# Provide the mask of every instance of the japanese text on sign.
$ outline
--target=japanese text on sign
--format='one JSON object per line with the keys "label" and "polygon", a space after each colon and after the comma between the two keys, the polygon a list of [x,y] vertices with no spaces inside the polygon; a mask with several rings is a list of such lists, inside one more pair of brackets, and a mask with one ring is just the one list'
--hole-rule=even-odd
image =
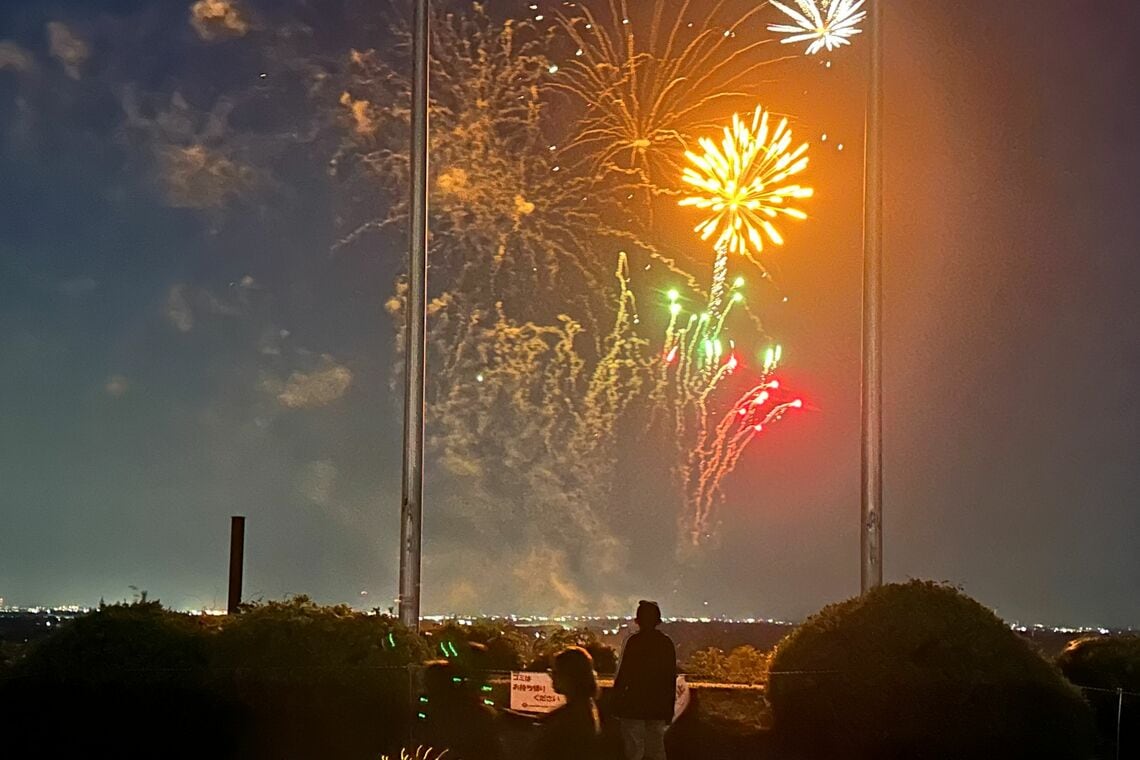
{"label": "japanese text on sign", "polygon": [[544,713],[550,712],[566,703],[565,697],[554,691],[551,674],[536,672],[511,672],[510,695],[510,709],[526,712]]}

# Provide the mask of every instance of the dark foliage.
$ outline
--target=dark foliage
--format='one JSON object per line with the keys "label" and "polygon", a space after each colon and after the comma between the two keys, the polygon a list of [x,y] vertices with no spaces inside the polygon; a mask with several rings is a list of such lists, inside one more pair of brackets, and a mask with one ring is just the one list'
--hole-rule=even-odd
{"label": "dark foliage", "polygon": [[569,646],[578,646],[584,648],[593,658],[595,670],[601,675],[613,675],[617,669],[617,654],[613,648],[598,639],[597,634],[586,628],[555,630],[534,641],[527,669],[543,670],[550,667],[553,656]]}
{"label": "dark foliage", "polygon": [[[491,620],[478,620],[469,625],[462,625],[454,621],[448,621],[426,635],[433,657],[461,660],[460,664],[476,670],[510,671],[521,670],[530,652],[530,639],[515,626]],[[481,644],[484,648],[473,656],[468,643]]]}
{"label": "dark foliage", "polygon": [[698,650],[684,663],[683,671],[690,675],[690,680],[706,680],[715,682],[762,685],[767,683],[771,653],[760,651],[749,645],[744,645],[727,652],[715,647]]}
{"label": "dark foliage", "polygon": [[1088,758],[1091,754],[1092,724],[1089,706],[1053,666],[1036,654],[993,613],[951,587],[918,581],[882,587],[865,596],[827,607],[809,619],[778,646],[771,665],[769,689],[777,739],[789,757],[846,759],[1008,757]]}
{"label": "dark foliage", "polygon": [[111,606],[77,619],[35,645],[0,684],[4,734],[28,740],[15,757],[31,756],[45,736],[58,745],[82,746],[89,756],[139,757],[344,758],[374,758],[401,745],[408,737],[409,664],[421,662],[427,651],[421,639],[389,617],[359,613],[343,606],[325,608],[301,596],[287,601],[245,606],[239,615],[222,618],[201,618],[170,612],[153,602]]}
{"label": "dark foliage", "polygon": [[0,641],[0,680],[2,680],[7,672],[21,656],[23,646],[14,642]]}
{"label": "dark foliage", "polygon": [[199,619],[165,610],[156,602],[144,602],[107,606],[64,625],[54,634],[36,643],[0,684],[0,709],[13,757],[40,756],[45,738],[55,747],[82,746],[89,756],[151,757],[159,745],[165,757],[189,757],[201,751],[182,740],[193,729],[208,726],[212,756],[226,757],[236,744],[240,709],[210,687],[207,627]]}
{"label": "dark foliage", "polygon": [[286,601],[244,606],[239,614],[225,621],[211,648],[216,687],[234,695],[246,708],[249,735],[242,756],[258,758],[372,758],[401,744],[408,736],[409,664],[421,662],[427,651],[421,639],[391,617],[359,613],[346,606],[320,606],[301,596]]}
{"label": "dark foliage", "polygon": [[1120,722],[1119,757],[1140,757],[1140,636],[1092,637],[1075,640],[1057,657],[1056,662],[1062,673],[1073,683],[1086,688],[1084,694],[1094,709],[1098,732],[1098,742],[1103,757],[1115,757],[1116,753],[1118,714]]}

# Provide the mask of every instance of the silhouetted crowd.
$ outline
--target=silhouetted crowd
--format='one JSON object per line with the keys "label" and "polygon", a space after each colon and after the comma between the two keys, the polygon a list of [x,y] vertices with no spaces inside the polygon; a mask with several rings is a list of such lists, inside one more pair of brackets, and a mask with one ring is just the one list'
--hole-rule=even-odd
{"label": "silhouetted crowd", "polygon": [[[596,760],[606,756],[598,706],[599,688],[592,658],[584,648],[573,646],[560,651],[552,660],[551,675],[554,690],[565,698],[564,705],[540,717],[508,710],[498,711],[487,705],[459,663],[444,660],[427,663],[424,676],[425,697],[430,708],[423,714],[418,739],[423,746],[446,753],[447,760],[503,760],[502,734],[518,726],[533,726],[533,740],[529,757],[535,760]],[[635,619],[640,629],[626,640],[622,650],[607,712],[618,719],[622,749],[626,760],[665,760],[665,733],[673,718],[677,671],[675,645],[658,627],[663,618],[656,602],[641,601]]]}

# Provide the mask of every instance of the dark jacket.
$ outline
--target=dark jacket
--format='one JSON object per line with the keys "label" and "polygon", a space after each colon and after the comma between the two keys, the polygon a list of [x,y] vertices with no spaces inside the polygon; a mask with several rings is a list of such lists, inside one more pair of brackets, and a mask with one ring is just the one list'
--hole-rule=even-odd
{"label": "dark jacket", "polygon": [[594,700],[586,698],[571,701],[539,720],[540,730],[534,753],[535,760],[597,760],[599,751],[600,721]]}
{"label": "dark jacket", "polygon": [[437,697],[436,703],[429,703],[427,716],[418,727],[418,739],[423,746],[433,748],[437,754],[446,750],[447,760],[497,760],[501,758],[498,742],[495,712],[484,705],[476,703],[469,699],[441,699]]}
{"label": "dark jacket", "polygon": [[675,646],[668,636],[656,629],[647,629],[634,634],[627,640],[622,653],[618,671],[614,684],[614,711],[617,716],[634,719],[671,721],[673,717],[677,668]]}

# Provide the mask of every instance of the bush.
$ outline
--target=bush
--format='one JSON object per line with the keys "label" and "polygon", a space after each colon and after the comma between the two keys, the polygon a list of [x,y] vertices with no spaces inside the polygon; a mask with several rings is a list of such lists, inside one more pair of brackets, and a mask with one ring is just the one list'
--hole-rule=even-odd
{"label": "bush", "polygon": [[211,662],[220,688],[236,695],[248,710],[249,744],[243,756],[272,758],[291,757],[375,757],[398,746],[407,736],[410,675],[406,666],[422,661],[428,651],[421,638],[389,616],[360,613],[346,606],[319,606],[302,595],[285,601],[243,606],[239,614],[226,619],[213,643]]}
{"label": "bush", "polygon": [[[463,664],[477,670],[521,671],[530,650],[530,639],[515,626],[491,620],[479,620],[470,625],[461,625],[455,621],[449,621],[427,634],[432,656],[444,658],[464,660]],[[486,648],[475,661],[467,662],[469,652],[468,643],[478,643]]]}
{"label": "bush", "polygon": [[201,680],[207,663],[205,630],[196,618],[163,609],[160,603],[152,601],[110,605],[61,626],[57,632],[32,646],[20,669],[22,677],[33,677],[44,682],[77,686],[96,686],[131,683],[141,684],[183,683]]}
{"label": "bush", "polygon": [[598,639],[597,634],[585,627],[575,629],[559,629],[535,640],[527,669],[534,670],[542,670],[550,667],[554,656],[567,647],[576,646],[584,648],[593,658],[595,670],[600,674],[609,675],[617,672],[617,654],[613,648]]}
{"label": "bush", "polygon": [[801,625],[778,645],[771,666],[768,694],[774,716],[776,739],[792,757],[898,758],[1035,757],[1087,759],[1092,745],[1091,712],[1077,690],[990,611],[951,587],[916,581],[879,588],[863,597],[827,607]]}
{"label": "bush", "polygon": [[736,648],[727,654],[719,648],[711,647],[694,652],[684,666],[683,670],[697,680],[705,680],[728,683],[761,685],[767,683],[771,653],[762,652],[749,645],[744,645]]}
{"label": "bush", "polygon": [[0,679],[3,679],[8,671],[12,668],[21,655],[25,645],[21,643],[5,641],[0,641]]}
{"label": "bush", "polygon": [[423,660],[427,654],[426,646],[421,638],[390,616],[358,612],[345,605],[331,606],[318,605],[305,596],[296,596],[285,601],[243,605],[238,615],[226,618],[213,645],[213,663],[216,668],[234,670],[239,678],[251,675],[263,680],[301,682],[355,680],[362,671],[406,666]]}
{"label": "bush", "polygon": [[58,746],[82,746],[86,754],[120,757],[197,757],[203,753],[201,742],[185,741],[182,733],[208,731],[210,756],[253,758],[310,757],[375,757],[398,746],[408,736],[409,664],[421,662],[428,652],[421,638],[390,617],[356,612],[345,606],[322,607],[301,596],[286,601],[244,606],[238,615],[221,618],[194,617],[164,610],[157,601],[109,606],[70,622],[32,647],[0,683],[0,715],[20,729],[3,732],[38,747],[46,735]]}
{"label": "bush", "polygon": [[[191,756],[191,749],[170,745],[170,727],[208,725],[222,757],[235,744],[237,717],[233,704],[217,696],[209,687],[207,642],[210,634],[200,619],[164,610],[158,602],[111,605],[62,625],[56,632],[31,646],[26,656],[13,667],[3,685],[0,712],[17,730],[4,731],[5,735],[38,747],[45,736],[56,746],[81,746],[92,756],[110,752],[116,757],[153,756],[156,746],[163,746],[162,754],[171,757]],[[129,732],[108,731],[108,727],[129,725]],[[12,756],[24,756],[17,749]]]}
{"label": "bush", "polygon": [[[1116,751],[1117,717],[1120,709],[1120,757],[1140,757],[1140,695],[1140,640],[1140,636],[1121,636],[1117,637],[1092,637],[1075,640],[1057,657],[1056,662],[1062,673],[1073,683],[1088,688],[1084,693],[1093,708],[1098,731],[1098,741],[1103,755],[1110,756]],[[1131,694],[1123,694],[1123,702],[1115,692],[1118,688]]]}

